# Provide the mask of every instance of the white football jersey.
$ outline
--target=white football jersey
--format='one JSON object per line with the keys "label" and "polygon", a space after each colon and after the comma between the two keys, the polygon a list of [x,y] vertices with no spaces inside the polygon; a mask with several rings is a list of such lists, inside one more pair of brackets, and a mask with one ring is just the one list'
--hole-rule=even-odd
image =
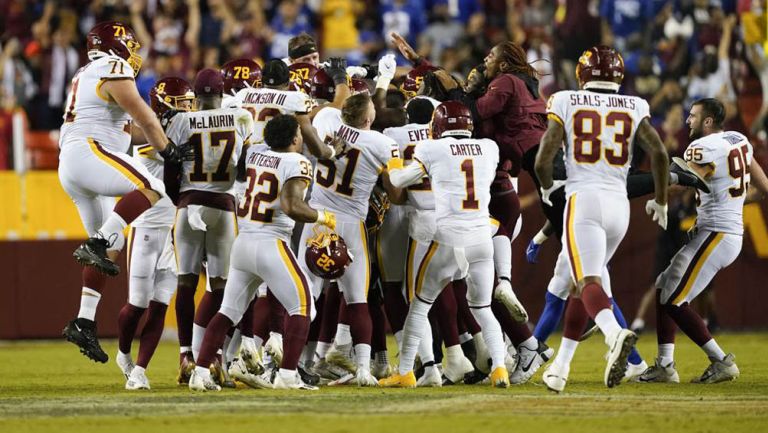
{"label": "white football jersey", "polygon": [[242,197],[238,197],[238,207],[237,211],[239,232],[261,234],[289,242],[296,222],[282,211],[280,197],[283,186],[288,180],[297,178],[306,180],[308,186],[312,178],[312,167],[310,161],[301,154],[293,152],[274,152],[266,144],[252,145],[247,150],[245,158],[246,170],[246,189]]}
{"label": "white football jersey", "polygon": [[[413,156],[418,144],[430,138],[429,129],[429,125],[419,124],[409,124],[404,126],[388,128],[383,131],[384,135],[394,139],[398,146],[400,153],[405,165],[410,165],[413,161]],[[408,201],[411,206],[418,210],[422,210],[435,209],[435,203],[434,196],[428,176],[425,176],[422,182],[412,185],[407,188]]]}
{"label": "white football jersey", "polygon": [[435,208],[437,229],[434,240],[453,246],[466,246],[489,240],[490,222],[488,207],[490,202],[490,187],[494,179],[499,159],[499,150],[496,143],[489,139],[480,139],[447,137],[435,140],[425,141],[416,146],[414,159],[422,164],[430,179],[435,198]]}
{"label": "white football jersey", "polygon": [[566,192],[568,196],[579,190],[606,190],[626,194],[626,180],[631,161],[633,139],[640,122],[649,115],[649,107],[646,101],[639,97],[580,90],[578,91],[560,91],[551,96],[547,105],[548,117],[557,121],[564,127],[566,144],[565,153],[567,179],[566,184]]}
{"label": "white football jersey", "polygon": [[243,88],[235,95],[233,103],[237,103],[241,107],[247,110],[251,113],[254,123],[254,127],[252,139],[253,143],[263,143],[263,131],[266,124],[269,120],[281,114],[307,114],[311,109],[311,102],[306,94],[296,91],[288,91],[265,88]]}
{"label": "white football jersey", "polygon": [[239,108],[221,108],[217,109],[179,113],[174,116],[166,131],[167,138],[180,145],[189,142],[195,149],[195,161],[184,161],[182,169],[182,175],[180,192],[192,190],[233,194],[232,189],[236,173],[236,166],[244,145],[250,143],[253,121],[249,112]]}
{"label": "white football jersey", "polygon": [[60,141],[60,147],[65,145],[69,142],[78,142],[87,143],[87,139],[91,138],[110,151],[126,153],[129,149],[131,138],[131,117],[118,104],[101,93],[101,87],[106,81],[125,79],[134,81],[134,72],[130,65],[122,58],[115,56],[107,55],[85,65],[74,75],[65,106],[64,123],[61,128]]}
{"label": "white football jersey", "polygon": [[325,107],[318,112],[313,122],[319,137],[327,141],[338,135],[346,142],[347,151],[331,160],[318,160],[312,195],[310,202],[314,207],[327,209],[362,220],[367,217],[370,195],[378,179],[380,173],[384,170],[389,159],[399,156],[397,142],[377,131],[356,129],[342,123],[341,110],[331,107]]}
{"label": "white football jersey", "polygon": [[[163,195],[157,203],[143,213],[131,223],[131,226],[136,227],[154,228],[171,227],[174,225],[176,209],[173,203],[167,195]],[[158,179],[163,179],[164,169],[164,162],[162,157],[148,144],[133,147],[134,154],[138,159],[150,172],[154,176]]]}
{"label": "white football jersey", "polygon": [[726,131],[711,134],[693,141],[685,151],[685,161],[712,167],[712,175],[706,179],[711,192],[707,193],[697,190],[697,220],[696,224],[699,229],[739,235],[743,234],[743,207],[750,180],[749,168],[753,157],[753,147],[745,136],[736,131]]}

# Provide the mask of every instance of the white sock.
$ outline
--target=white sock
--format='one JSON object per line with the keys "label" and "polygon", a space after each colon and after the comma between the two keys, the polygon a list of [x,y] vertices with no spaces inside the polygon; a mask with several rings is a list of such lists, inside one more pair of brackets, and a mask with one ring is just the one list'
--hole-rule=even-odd
{"label": "white sock", "polygon": [[317,346],[316,352],[319,358],[321,359],[325,358],[327,352],[330,347],[330,343],[318,341]]}
{"label": "white sock", "polygon": [[83,286],[81,294],[81,303],[79,312],[77,317],[94,321],[97,308],[101,297],[100,293],[92,289]]}
{"label": "white sock", "polygon": [[472,335],[468,332],[465,332],[459,335],[459,340],[460,344],[463,344],[473,339]]}
{"label": "white sock", "polygon": [[280,368],[279,373],[282,379],[287,380],[291,380],[295,378],[297,371],[295,370],[291,370]]}
{"label": "white sock", "polygon": [[417,352],[421,360],[422,364],[435,361],[433,343],[433,339],[431,327],[429,320],[427,320]]}
{"label": "white sock", "polygon": [[255,350],[260,350],[264,343],[264,340],[260,337],[256,335],[254,335],[253,340],[253,345],[254,343]]}
{"label": "white sock", "polygon": [[180,353],[182,353],[183,354],[191,351],[191,346],[180,346]]}
{"label": "white sock", "polygon": [[548,238],[548,236],[541,230],[533,237],[533,242],[539,245],[543,244]]}
{"label": "white sock", "polygon": [[314,362],[316,350],[318,343],[317,341],[308,341],[302,350],[302,354],[300,359],[303,366],[311,366]]}
{"label": "white sock", "polygon": [[137,366],[134,367],[131,373],[131,377],[138,377],[145,374],[146,370],[145,368],[137,365]]}
{"label": "white sock", "polygon": [[242,351],[242,348],[245,348],[249,350],[254,350],[255,345],[254,338],[252,337],[243,336],[241,333],[241,341],[240,345]]}
{"label": "white sock", "polygon": [[645,321],[641,318],[637,318],[635,319],[634,319],[630,327],[630,329],[635,329],[644,328],[645,326]]}
{"label": "white sock", "polygon": [[400,330],[394,333],[394,338],[395,338],[398,350],[398,352],[400,351],[402,346],[403,332],[404,331]]}
{"label": "white sock", "polygon": [[200,376],[204,379],[206,379],[210,380],[211,378],[210,372],[209,368],[202,367],[200,366],[196,366],[195,369],[195,373]]}
{"label": "white sock", "polygon": [[413,370],[417,350],[428,326],[428,315],[431,305],[421,301],[415,297],[412,302],[404,325],[402,346],[399,359],[399,374],[404,375]]}
{"label": "white sock", "polygon": [[114,243],[107,249],[114,251],[120,251],[124,244],[125,240],[123,232],[127,224],[120,215],[113,211],[99,230],[103,237],[109,241],[112,242],[115,235]]}
{"label": "white sock", "polygon": [[442,362],[444,363],[448,360],[454,361],[455,360],[459,360],[464,357],[464,354],[461,345],[455,345],[446,348],[446,359]]}
{"label": "white sock", "polygon": [[560,348],[559,346],[554,362],[555,363],[561,366],[569,366],[572,360],[576,350],[579,344],[579,341],[574,340],[563,337],[561,340]]}
{"label": "white sock", "polygon": [[509,238],[505,236],[494,236],[493,241],[494,252],[493,255],[494,265],[498,278],[505,278],[511,281],[512,252],[511,249],[511,243]]}
{"label": "white sock", "polygon": [[707,355],[709,357],[715,359],[720,360],[724,359],[726,355],[720,347],[712,337],[708,342],[701,346],[701,347]]}
{"label": "white sock", "polygon": [[350,331],[350,326],[346,324],[339,323],[337,326],[337,330],[334,338],[334,342],[337,346],[341,346],[348,345],[352,344],[352,339]]}
{"label": "white sock", "polygon": [[191,347],[194,359],[197,360],[202,343],[205,333],[206,329],[198,325],[193,323],[192,347]]}
{"label": "white sock", "polygon": [[538,341],[535,336],[531,336],[520,344],[519,346],[530,350],[534,350],[534,351],[538,349]]}
{"label": "white sock", "polygon": [[371,352],[371,346],[368,344],[358,344],[354,346],[355,353],[354,353],[357,366],[358,369],[370,370]]}
{"label": "white sock", "polygon": [[666,344],[658,344],[658,353],[659,361],[662,366],[666,366],[674,361],[674,353],[675,343],[668,343]]}
{"label": "white sock", "polygon": [[225,355],[225,365],[234,360],[237,356],[239,352],[242,341],[242,335],[239,329],[235,329],[234,333],[230,340],[228,346],[226,343],[225,346],[226,350]]}
{"label": "white sock", "polygon": [[605,337],[606,344],[610,345],[615,337],[621,329],[621,327],[616,320],[612,310],[607,308],[602,310],[595,316],[594,320]]}
{"label": "white sock", "polygon": [[483,339],[485,343],[492,360],[492,370],[499,367],[505,367],[505,362],[506,352],[503,340],[501,328],[498,322],[493,315],[490,307],[485,307],[481,308],[471,308],[470,310],[480,326],[482,330]]}

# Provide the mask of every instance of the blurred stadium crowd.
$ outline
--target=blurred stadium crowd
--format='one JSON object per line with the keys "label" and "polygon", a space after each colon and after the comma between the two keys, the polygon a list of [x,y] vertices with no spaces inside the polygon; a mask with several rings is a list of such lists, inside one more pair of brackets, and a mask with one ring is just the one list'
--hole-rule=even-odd
{"label": "blurred stadium crowd", "polygon": [[726,129],[740,130],[754,137],[758,155],[765,147],[765,117],[768,107],[761,95],[768,95],[768,65],[764,50],[766,38],[766,4],[762,0],[97,0],[0,0],[0,169],[12,169],[12,114],[22,108],[30,131],[59,129],[67,91],[72,75],[86,62],[84,36],[94,23],[108,19],[122,19],[137,31],[145,61],[136,83],[145,96],[156,80],[174,74],[190,79],[203,67],[217,67],[231,58],[248,57],[259,61],[287,56],[287,39],[305,31],[316,38],[323,58],[345,56],[350,64],[373,63],[386,52],[395,52],[386,35],[395,30],[406,37],[420,53],[459,77],[465,77],[495,43],[508,38],[526,47],[529,59],[541,73],[541,91],[545,97],[557,90],[577,87],[573,70],[583,49],[600,42],[617,47],[623,54],[627,71],[623,92],[642,96],[649,101],[654,121],[672,155],[680,153],[688,143],[683,113],[691,100],[714,96],[725,102],[729,111]]}

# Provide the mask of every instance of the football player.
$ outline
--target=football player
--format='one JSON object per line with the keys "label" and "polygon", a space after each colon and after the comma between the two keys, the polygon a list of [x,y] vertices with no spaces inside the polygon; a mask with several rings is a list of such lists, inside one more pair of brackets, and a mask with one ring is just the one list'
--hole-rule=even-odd
{"label": "football player", "polygon": [[200,391],[221,390],[213,381],[208,366],[213,364],[216,352],[223,342],[227,331],[240,320],[245,309],[256,294],[254,289],[263,280],[288,312],[285,326],[284,349],[279,371],[274,380],[274,389],[293,389],[318,390],[313,386],[304,384],[297,371],[298,361],[305,343],[314,307],[307,276],[299,266],[294,254],[288,245],[295,221],[324,225],[332,230],[336,227],[334,213],[309,207],[304,201],[306,190],[312,178],[312,166],[308,159],[301,154],[303,142],[301,129],[295,117],[288,115],[279,115],[268,122],[264,130],[264,140],[267,144],[257,144],[248,149],[245,163],[248,186],[243,200],[237,208],[240,232],[233,247],[231,268],[221,309],[210,323],[206,332],[198,362],[189,384],[190,389]]}
{"label": "football player", "polygon": [[[368,256],[368,240],[364,222],[368,211],[368,201],[375,184],[382,174],[388,194],[398,196],[403,194],[389,185],[385,171],[387,160],[399,154],[396,143],[379,132],[369,130],[375,118],[375,111],[369,95],[361,93],[347,98],[341,111],[331,107],[322,108],[313,121],[319,136],[329,138],[338,137],[346,144],[345,151],[332,160],[319,160],[310,204],[316,207],[326,208],[337,214],[337,230],[355,259],[338,282],[346,303],[346,314],[349,321],[351,337],[355,352],[356,372],[350,379],[361,386],[376,386],[377,382],[370,372],[371,319],[366,305],[370,278],[370,262]],[[305,255],[307,241],[313,236],[313,225],[308,224],[304,227],[299,248],[299,258],[304,268],[308,270]],[[322,289],[322,280],[314,275],[311,279],[313,294],[316,298]]]}
{"label": "football player", "polygon": [[224,85],[224,94],[222,100],[222,107],[227,107],[236,106],[237,103],[234,97],[239,90],[246,88],[256,88],[261,87],[262,77],[261,67],[257,63],[250,59],[234,59],[224,64],[221,69]]}
{"label": "football player", "polygon": [[689,135],[693,140],[684,153],[685,161],[675,161],[688,166],[705,179],[711,193],[698,192],[697,201],[697,217],[690,241],[681,248],[657,280],[657,325],[658,357],[655,364],[638,377],[639,382],[679,382],[679,375],[675,368],[674,355],[675,329],[676,325],[703,350],[711,364],[692,382],[706,384],[734,380],[740,375],[733,353],[726,354],[715,341],[701,317],[689,305],[709,284],[718,271],[730,265],[740,254],[743,235],[743,205],[751,187],[764,194],[768,193],[768,181],[762,169],[753,157],[753,145],[739,132],[722,130],[726,110],[721,101],[711,98],[694,101],[686,122],[690,130]]}
{"label": "football player", "polygon": [[[619,95],[618,91],[623,78],[623,59],[614,49],[604,46],[595,46],[584,52],[577,67],[581,90],[558,92],[551,97],[548,106],[548,125],[536,157],[535,170],[541,185],[542,201],[550,203],[550,195],[562,186],[563,181],[553,181],[553,161],[564,140],[567,178],[564,182],[567,200],[561,255],[571,273],[571,279],[577,286],[567,309],[575,315],[585,310],[602,332],[609,349],[603,381],[607,387],[617,386],[624,377],[627,367],[627,358],[638,337],[630,330],[622,328],[613,313],[609,286],[603,282],[605,267],[625,235],[629,220],[629,206],[626,183],[633,143],[637,142],[651,158],[656,197],[647,203],[655,221],[665,228],[668,178],[668,157],[659,136],[649,123],[648,103],[639,97]],[[543,379],[549,389],[558,392],[563,390],[567,381],[571,360],[578,342],[568,327],[553,364],[545,371]],[[579,335],[586,325],[586,319],[578,327],[579,320],[567,320],[566,324],[571,325]]]}
{"label": "football player", "polygon": [[[151,146],[160,153],[165,160],[180,161],[182,156],[178,148],[164,135],[161,125],[150,108],[139,95],[134,79],[140,68],[139,44],[132,29],[121,22],[111,21],[96,24],[87,35],[88,57],[90,61],[75,74],[66,103],[64,118],[59,141],[60,153],[59,176],[62,187],[74,202],[89,238],[74,253],[75,259],[84,266],[80,309],[76,318],[68,323],[62,332],[67,340],[79,346],[82,353],[92,360],[103,363],[108,360],[98,341],[95,314],[106,281],[104,274],[112,276],[119,274],[119,267],[114,261],[125,242],[124,228],[166,195],[164,185],[137,159],[126,154],[131,142],[131,124],[135,122]],[[116,205],[113,197],[123,197]]]}
{"label": "football player", "polygon": [[320,56],[314,38],[306,33],[302,33],[291,38],[288,43],[289,56],[286,63],[290,65],[292,64],[303,63],[309,64],[317,68],[320,63]]}
{"label": "football player", "polygon": [[[165,132],[170,139],[191,144],[195,149],[195,159],[184,163],[181,172],[181,182],[174,234],[174,244],[177,250],[178,272],[177,320],[180,346],[180,383],[186,382],[191,369],[190,351],[194,355],[199,349],[205,327],[220,305],[227,276],[231,246],[236,235],[235,202],[233,187],[237,162],[244,146],[248,144],[253,130],[253,120],[249,112],[241,108],[220,108],[223,91],[223,79],[219,70],[205,69],[197,74],[194,85],[199,111],[177,113],[169,122]],[[195,314],[194,297],[204,253],[207,263],[206,272],[212,290],[205,293]]]}
{"label": "football player", "polygon": [[[129,292],[128,301],[121,310],[118,317],[119,332],[118,337],[119,349],[115,360],[126,378],[125,390],[151,389],[145,373],[162,333],[168,304],[176,289],[176,260],[171,238],[171,232],[175,217],[176,208],[169,197],[163,197],[157,204],[145,212],[130,224],[127,247],[127,267],[129,274]],[[191,111],[194,104],[194,93],[189,83],[178,77],[167,77],[158,81],[150,91],[150,106],[159,119],[169,110]],[[162,179],[164,162],[149,144],[134,148],[138,158],[156,178]],[[137,361],[135,365],[131,355],[131,346],[139,321],[147,310],[147,320],[142,331]]]}
{"label": "football player", "polygon": [[488,209],[490,190],[499,156],[498,146],[491,139],[472,139],[472,116],[468,108],[459,102],[449,101],[437,106],[432,121],[432,140],[421,142],[413,153],[415,162],[402,169],[402,160],[393,159],[389,164],[392,171],[392,184],[398,188],[421,182],[424,176],[428,176],[434,193],[436,231],[416,273],[414,293],[405,326],[398,373],[379,382],[381,386],[416,387],[416,381],[413,371],[415,350],[421,339],[430,307],[445,286],[454,279],[468,278],[468,301],[473,314],[482,327],[483,337],[492,359],[491,385],[497,387],[508,387],[509,377],[505,364],[505,349],[501,329],[490,308],[493,289],[493,247]]}

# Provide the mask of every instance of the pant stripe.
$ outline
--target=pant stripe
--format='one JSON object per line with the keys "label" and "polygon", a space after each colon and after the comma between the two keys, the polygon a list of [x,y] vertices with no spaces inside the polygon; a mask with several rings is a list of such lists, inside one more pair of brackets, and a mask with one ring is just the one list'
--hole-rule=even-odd
{"label": "pant stripe", "polygon": [[675,305],[683,301],[689,293],[700,272],[701,269],[713,251],[724,237],[723,233],[711,232],[699,248],[691,261],[675,291],[670,298]]}
{"label": "pant stripe", "polygon": [[309,286],[303,274],[284,241],[277,239],[277,247],[283,262],[291,277],[297,290],[301,307],[300,311],[300,315],[304,316],[308,316],[308,302]]}
{"label": "pant stripe", "polygon": [[130,272],[132,257],[132,247],[134,243],[135,234],[136,230],[132,225],[129,229],[129,233],[127,245],[127,272],[130,278]]}
{"label": "pant stripe", "polygon": [[567,249],[573,278],[575,283],[578,283],[583,277],[583,273],[576,242],[574,230],[575,208],[575,199],[576,195],[574,194],[569,198],[566,213],[566,219],[567,223],[566,228]]}
{"label": "pant stripe", "polygon": [[419,295],[422,289],[426,273],[426,270],[438,246],[438,242],[432,241],[419,267],[417,274],[417,278],[415,291],[415,295]]}
{"label": "pant stripe", "polygon": [[132,183],[141,189],[151,189],[150,182],[138,171],[129,164],[114,155],[103,149],[101,145],[91,138],[88,138],[89,145],[93,153],[101,160],[119,172],[124,176]]}
{"label": "pant stripe", "polygon": [[415,294],[414,289],[413,269],[415,252],[417,246],[417,242],[413,239],[409,238],[406,267],[406,291],[407,299],[410,304]]}
{"label": "pant stripe", "polygon": [[366,228],[364,222],[361,222],[360,225],[361,238],[363,245],[364,258],[365,274],[365,286],[364,291],[365,297],[367,300],[370,284],[370,262],[368,245],[367,234]]}

